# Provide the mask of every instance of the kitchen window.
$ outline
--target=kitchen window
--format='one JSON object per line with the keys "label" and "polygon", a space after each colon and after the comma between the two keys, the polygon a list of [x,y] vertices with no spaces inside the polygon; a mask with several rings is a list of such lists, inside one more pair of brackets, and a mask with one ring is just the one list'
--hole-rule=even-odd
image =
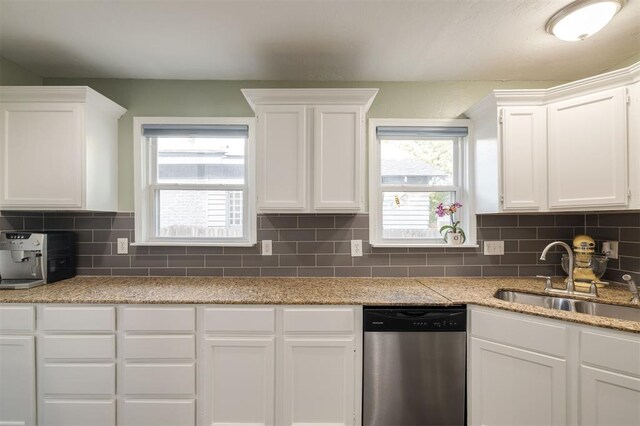
{"label": "kitchen window", "polygon": [[150,118],[134,117],[136,245],[184,245],[249,246],[256,243],[256,221],[253,178],[254,120],[250,118]]}
{"label": "kitchen window", "polygon": [[464,246],[475,245],[475,217],[468,182],[469,173],[468,166],[470,147],[468,143],[470,120],[417,120],[395,119],[371,119],[369,128],[370,142],[369,160],[370,180],[370,241],[373,246],[423,247],[446,245],[439,231],[441,226],[449,224],[449,216],[439,218],[435,211],[439,203],[447,205],[457,202],[463,204],[463,208],[456,214],[456,220],[460,220],[467,237]]}

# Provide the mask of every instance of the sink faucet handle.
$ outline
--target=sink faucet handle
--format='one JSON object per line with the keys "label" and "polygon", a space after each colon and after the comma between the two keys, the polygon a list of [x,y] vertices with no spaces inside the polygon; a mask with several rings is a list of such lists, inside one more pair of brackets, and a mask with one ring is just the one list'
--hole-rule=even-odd
{"label": "sink faucet handle", "polygon": [[589,293],[589,295],[594,297],[598,297],[598,294],[596,281],[591,281]]}
{"label": "sink faucet handle", "polygon": [[640,304],[637,285],[635,283],[633,279],[629,274],[622,275],[622,279],[627,282],[629,290],[632,294],[632,297],[631,302],[635,304]]}
{"label": "sink faucet handle", "polygon": [[553,288],[552,287],[552,283],[551,278],[550,276],[536,275],[537,278],[545,279],[546,281],[545,286],[545,290]]}

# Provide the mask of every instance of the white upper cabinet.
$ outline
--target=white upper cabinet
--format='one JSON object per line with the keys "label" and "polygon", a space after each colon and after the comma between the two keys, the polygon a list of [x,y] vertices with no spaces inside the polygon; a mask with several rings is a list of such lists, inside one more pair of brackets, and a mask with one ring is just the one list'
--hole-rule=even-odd
{"label": "white upper cabinet", "polygon": [[543,210],[545,206],[546,173],[545,169],[546,159],[546,112],[544,107],[506,107],[501,110],[501,141],[503,174],[502,178],[503,204],[504,210]]}
{"label": "white upper cabinet", "polygon": [[477,213],[601,210],[640,208],[640,77],[640,62],[629,67],[586,79],[547,89],[523,90],[496,90],[470,108],[466,113],[474,121],[474,179]]}
{"label": "white upper cabinet", "polygon": [[524,102],[512,102],[506,91],[495,91],[470,109],[466,114],[473,120],[474,128],[472,138],[474,143],[473,170],[473,184],[475,188],[477,213],[517,212],[522,211],[527,212],[542,211],[546,210],[547,157],[546,110],[534,96]]}
{"label": "white upper cabinet", "polygon": [[361,142],[364,122],[361,108],[356,106],[325,106],[314,108],[314,206],[316,210],[352,210],[356,211],[360,209],[362,202],[362,167],[364,156],[363,147]]}
{"label": "white upper cabinet", "polygon": [[377,89],[243,89],[243,93],[258,116],[257,152],[258,212],[330,213],[337,212],[358,212],[364,208],[364,117],[377,93]]}
{"label": "white upper cabinet", "polygon": [[548,108],[549,183],[549,208],[620,206],[627,205],[627,150],[626,89],[621,87],[550,104]]}
{"label": "white upper cabinet", "polygon": [[307,130],[306,113],[306,107],[294,105],[266,105],[258,108],[258,135],[257,158],[258,170],[257,177],[259,200],[259,208],[264,209],[302,211],[306,208],[306,191],[308,167],[307,154],[308,147],[306,141]]}
{"label": "white upper cabinet", "polygon": [[126,110],[88,87],[14,87],[0,87],[0,205],[2,210],[84,210],[117,211],[117,122]]}

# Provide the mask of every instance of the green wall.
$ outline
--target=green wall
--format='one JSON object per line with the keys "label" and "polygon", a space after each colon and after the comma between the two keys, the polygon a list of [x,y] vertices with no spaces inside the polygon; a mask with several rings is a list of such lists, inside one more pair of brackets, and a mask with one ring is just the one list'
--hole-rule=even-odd
{"label": "green wall", "polygon": [[289,81],[214,81],[158,80],[94,79],[61,79],[45,78],[44,85],[88,85],[129,110],[119,122],[119,210],[124,211],[133,211],[133,161],[132,156],[133,116],[252,116],[253,112],[240,92],[240,88],[361,87],[371,87],[381,89],[368,114],[368,118],[453,118],[462,117],[466,109],[493,89],[528,88],[546,88],[562,83],[549,81],[450,81],[428,82],[311,82]]}
{"label": "green wall", "polygon": [[40,76],[5,58],[0,55],[0,85],[14,86],[25,85],[43,85],[43,78]]}

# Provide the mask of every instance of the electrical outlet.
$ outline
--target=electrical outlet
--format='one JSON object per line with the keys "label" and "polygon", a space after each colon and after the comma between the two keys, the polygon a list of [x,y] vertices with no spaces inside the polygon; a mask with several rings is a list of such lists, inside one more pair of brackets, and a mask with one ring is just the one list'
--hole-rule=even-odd
{"label": "electrical outlet", "polygon": [[272,240],[262,240],[262,255],[265,256],[271,256],[272,254]]}
{"label": "electrical outlet", "polygon": [[128,238],[117,238],[117,254],[128,254]]}
{"label": "electrical outlet", "polygon": [[504,241],[484,241],[484,255],[504,255]]}
{"label": "electrical outlet", "polygon": [[602,244],[602,253],[611,259],[617,259],[618,257],[618,242],[616,241],[604,241]]}
{"label": "electrical outlet", "polygon": [[351,256],[354,257],[360,257],[363,255],[362,248],[362,240],[351,240]]}

